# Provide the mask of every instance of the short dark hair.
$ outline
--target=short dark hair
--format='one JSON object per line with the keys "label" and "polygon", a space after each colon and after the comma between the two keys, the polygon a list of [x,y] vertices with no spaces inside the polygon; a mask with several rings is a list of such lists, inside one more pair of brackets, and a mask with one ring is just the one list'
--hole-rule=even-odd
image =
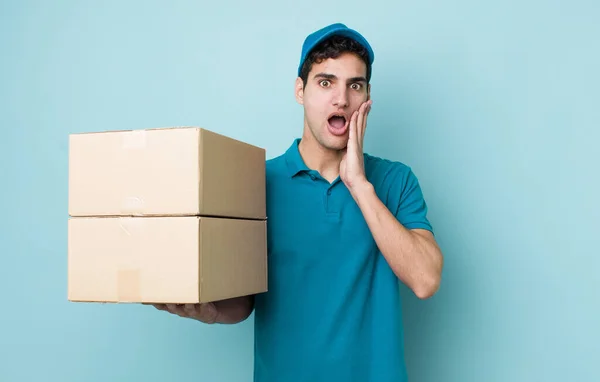
{"label": "short dark hair", "polygon": [[336,35],[325,40],[315,47],[309,54],[303,64],[301,69],[300,76],[304,85],[306,85],[309,73],[314,63],[319,63],[330,58],[336,58],[345,53],[353,53],[357,55],[365,62],[367,69],[366,79],[369,83],[371,76],[371,66],[369,63],[369,56],[366,48],[354,40],[343,36]]}

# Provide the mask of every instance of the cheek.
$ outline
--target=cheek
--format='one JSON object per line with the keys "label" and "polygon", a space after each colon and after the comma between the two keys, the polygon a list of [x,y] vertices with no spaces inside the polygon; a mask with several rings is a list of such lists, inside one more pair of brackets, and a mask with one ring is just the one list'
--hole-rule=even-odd
{"label": "cheek", "polygon": [[320,97],[313,97],[315,96],[305,99],[304,106],[307,114],[314,118],[320,118],[325,112],[326,106],[325,100]]}
{"label": "cheek", "polygon": [[367,97],[366,93],[354,93],[350,98],[351,107],[355,110],[359,108],[363,103],[367,101]]}

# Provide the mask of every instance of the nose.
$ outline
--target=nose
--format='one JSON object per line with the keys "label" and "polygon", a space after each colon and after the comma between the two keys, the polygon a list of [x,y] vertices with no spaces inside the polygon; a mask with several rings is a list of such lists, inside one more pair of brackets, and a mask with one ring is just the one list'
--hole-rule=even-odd
{"label": "nose", "polygon": [[333,99],[333,105],[339,108],[343,108],[347,107],[349,103],[348,99],[348,95],[346,87],[340,87],[334,92]]}

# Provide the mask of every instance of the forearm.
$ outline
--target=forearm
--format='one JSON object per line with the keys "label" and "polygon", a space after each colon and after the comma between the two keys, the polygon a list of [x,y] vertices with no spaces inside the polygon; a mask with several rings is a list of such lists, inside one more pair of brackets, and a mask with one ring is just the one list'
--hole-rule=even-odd
{"label": "forearm", "polygon": [[254,296],[245,296],[229,299],[213,302],[217,312],[215,323],[226,324],[233,324],[241,322],[247,319],[252,313],[254,306]]}
{"label": "forearm", "polygon": [[351,191],[351,192],[363,214],[378,247],[397,277],[405,284],[420,298],[427,298],[433,295],[439,287],[443,262],[441,253],[434,239],[418,232],[409,230],[404,227],[381,201],[376,194],[372,185],[368,182],[364,182]]}

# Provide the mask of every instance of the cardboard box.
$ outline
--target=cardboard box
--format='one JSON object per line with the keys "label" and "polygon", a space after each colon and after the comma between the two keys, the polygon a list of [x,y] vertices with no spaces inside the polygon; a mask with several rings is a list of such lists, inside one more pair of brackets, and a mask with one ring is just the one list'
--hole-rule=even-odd
{"label": "cardboard box", "polygon": [[69,216],[213,216],[258,219],[266,219],[265,150],[201,128],[189,127],[170,128],[74,134],[70,135],[69,150]]}
{"label": "cardboard box", "polygon": [[69,161],[68,282],[68,300],[80,302],[181,303],[199,303],[267,292],[267,270],[265,150],[201,128],[179,127],[128,131],[116,131],[76,134],[70,136]]}
{"label": "cardboard box", "polygon": [[266,221],[201,217],[76,217],[68,220],[68,297],[69,301],[92,302],[117,302],[194,303],[207,302],[267,291],[267,262]]}

